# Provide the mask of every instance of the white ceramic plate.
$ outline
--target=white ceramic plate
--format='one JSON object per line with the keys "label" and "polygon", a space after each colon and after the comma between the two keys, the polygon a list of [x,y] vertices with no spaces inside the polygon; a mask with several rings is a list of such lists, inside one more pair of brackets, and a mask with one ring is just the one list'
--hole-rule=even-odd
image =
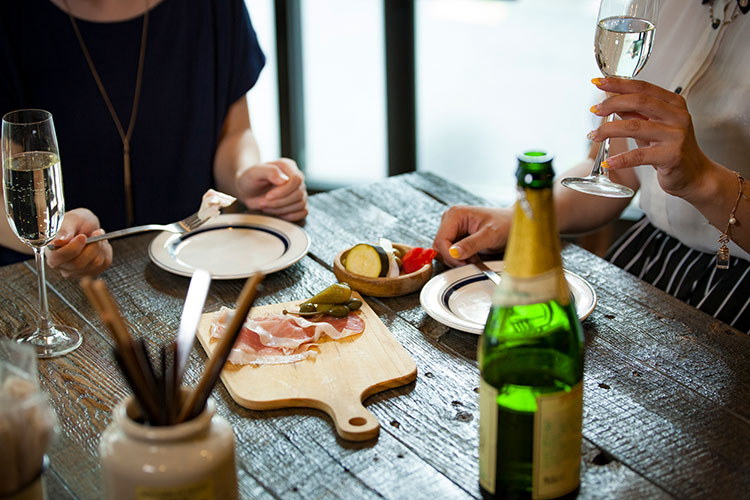
{"label": "white ceramic plate", "polygon": [[149,245],[149,256],[156,265],[172,273],[189,277],[197,267],[209,271],[214,279],[232,279],[245,278],[256,272],[267,274],[287,268],[301,259],[308,252],[310,244],[309,236],[301,227],[283,220],[262,215],[240,214],[222,214],[193,231],[182,234],[162,232]]}
{"label": "white ceramic plate", "polygon": [[[422,288],[420,295],[420,303],[427,313],[438,322],[455,329],[470,333],[481,334],[491,306],[491,299],[495,286],[478,268],[471,264],[449,270],[434,277]],[[585,279],[565,269],[565,275],[574,298],[577,315],[581,321],[589,316],[595,307],[597,298],[594,289]],[[503,261],[491,261],[485,263],[492,269],[499,273],[503,268]]]}

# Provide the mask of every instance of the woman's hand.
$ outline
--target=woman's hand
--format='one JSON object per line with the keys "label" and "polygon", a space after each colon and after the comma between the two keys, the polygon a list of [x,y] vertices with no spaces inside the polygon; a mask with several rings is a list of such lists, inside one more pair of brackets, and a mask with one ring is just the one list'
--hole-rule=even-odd
{"label": "woman's hand", "polygon": [[112,261],[113,254],[111,245],[105,240],[87,245],[85,243],[87,237],[103,234],[104,230],[100,228],[99,220],[89,209],[79,208],[70,211],[65,214],[60,230],[51,243],[57,248],[53,250],[47,249],[47,263],[51,268],[59,270],[65,278],[77,278],[85,276],[96,276],[108,268]]}
{"label": "woman's hand", "polygon": [[643,81],[615,78],[593,79],[597,87],[613,95],[591,109],[598,117],[616,113],[623,119],[604,124],[589,135],[590,140],[599,142],[607,138],[634,138],[638,144],[638,148],[610,157],[605,168],[616,170],[642,165],[651,165],[656,169],[659,184],[666,193],[683,198],[691,202],[701,197],[701,187],[706,185],[705,181],[716,165],[703,153],[697,143],[691,117],[683,97],[660,87]]}
{"label": "woman's hand", "polygon": [[308,212],[307,207],[307,195],[304,176],[292,159],[283,158],[278,160],[255,165],[243,171],[236,180],[236,186],[239,200],[250,209],[256,209],[289,221],[297,221],[305,218]]}
{"label": "woman's hand", "polygon": [[470,206],[453,206],[443,213],[441,224],[436,234],[433,245],[446,263],[452,266],[463,265],[466,259],[483,250],[499,251],[506,243],[512,217],[512,209],[504,209]]}

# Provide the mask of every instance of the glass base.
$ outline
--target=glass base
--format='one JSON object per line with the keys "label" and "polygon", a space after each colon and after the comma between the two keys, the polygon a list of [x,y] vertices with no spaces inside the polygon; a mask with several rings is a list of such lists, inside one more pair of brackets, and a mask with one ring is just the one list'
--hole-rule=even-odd
{"label": "glass base", "polygon": [[583,193],[607,197],[618,198],[629,198],[633,196],[634,192],[631,188],[612,182],[608,178],[600,176],[589,176],[587,177],[571,177],[562,179],[561,184],[566,187]]}
{"label": "glass base", "polygon": [[36,350],[38,358],[49,358],[64,355],[74,350],[80,346],[82,342],[82,337],[76,329],[68,326],[56,325],[52,325],[48,333],[43,333],[37,328],[30,329],[21,333],[14,338],[15,341],[32,345]]}

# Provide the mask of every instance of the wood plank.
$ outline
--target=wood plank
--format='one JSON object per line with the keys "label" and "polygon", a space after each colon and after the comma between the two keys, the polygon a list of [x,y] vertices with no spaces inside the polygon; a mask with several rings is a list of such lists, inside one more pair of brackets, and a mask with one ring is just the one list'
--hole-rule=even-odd
{"label": "wood plank", "polygon": [[433,198],[441,204],[447,207],[454,205],[464,205],[497,206],[497,204],[476,195],[455,184],[454,184],[435,174],[428,172],[420,172],[406,175],[398,176],[397,181],[405,183],[425,193]]}
{"label": "wood plank", "polygon": [[584,439],[582,445],[582,462],[581,485],[578,500],[621,499],[649,499],[653,500],[677,498],[663,490],[604,451],[597,447],[587,439]]}
{"label": "wood plank", "polygon": [[750,423],[750,386],[737,382],[750,379],[750,367],[746,361],[750,356],[750,336],[741,333],[655,288],[599,258],[576,247],[571,247],[564,252],[565,266],[577,271],[594,285],[600,300],[587,332],[590,336],[607,342],[609,347],[624,353],[631,359],[644,361],[651,368],[687,390],[695,391],[717,404],[725,406],[745,421]]}

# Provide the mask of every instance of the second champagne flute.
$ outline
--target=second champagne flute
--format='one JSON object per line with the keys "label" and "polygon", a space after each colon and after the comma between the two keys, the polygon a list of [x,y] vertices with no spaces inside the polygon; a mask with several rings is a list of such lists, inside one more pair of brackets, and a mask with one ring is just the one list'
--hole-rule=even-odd
{"label": "second champagne flute", "polygon": [[51,114],[47,111],[30,109],[10,112],[2,118],[2,145],[3,189],[6,213],[11,228],[18,238],[33,249],[37,267],[39,294],[39,316],[36,327],[32,327],[16,336],[15,340],[33,345],[39,357],[53,357],[67,353],[77,348],[83,342],[80,334],[72,327],[53,324],[50,318],[46,289],[44,248],[56,235],[61,225],[65,211],[59,153]]}
{"label": "second champagne flute", "polygon": [[[632,78],[643,68],[650,54],[655,32],[655,22],[658,9],[658,0],[601,0],[594,43],[596,61],[603,75],[609,77]],[[602,161],[607,159],[609,152],[609,137],[601,143],[590,175],[586,177],[570,177],[562,179],[562,185],[581,192],[608,197],[625,198],[633,196],[634,191],[628,187],[612,182],[606,170],[601,167]],[[611,114],[605,118],[605,123],[611,122],[615,116]]]}

